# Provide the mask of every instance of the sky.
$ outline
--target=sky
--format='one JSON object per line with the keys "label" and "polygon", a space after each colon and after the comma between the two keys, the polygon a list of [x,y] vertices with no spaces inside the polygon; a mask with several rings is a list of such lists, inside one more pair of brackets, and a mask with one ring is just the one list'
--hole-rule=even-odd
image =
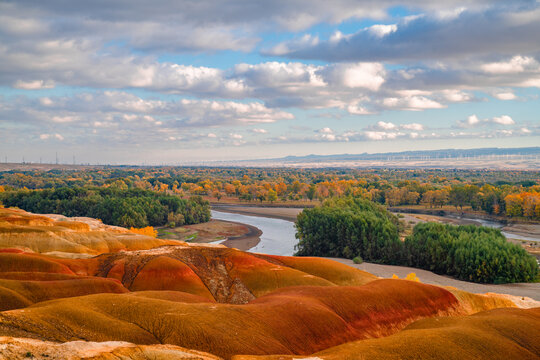
{"label": "sky", "polygon": [[137,164],[181,164],[197,161],[272,158],[291,155],[389,152],[426,149],[540,146],[540,1],[454,0],[441,1],[347,0],[198,0],[115,0],[77,1],[63,0],[0,0],[0,162],[54,162],[57,154],[62,163]]}

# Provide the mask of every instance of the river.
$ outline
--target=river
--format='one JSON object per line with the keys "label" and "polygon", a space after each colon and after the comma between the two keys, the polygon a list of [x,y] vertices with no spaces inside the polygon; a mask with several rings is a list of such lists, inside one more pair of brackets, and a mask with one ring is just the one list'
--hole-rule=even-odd
{"label": "river", "polygon": [[293,222],[284,220],[257,216],[250,216],[216,211],[212,209],[211,213],[213,219],[231,221],[242,223],[259,228],[262,232],[259,244],[248,250],[251,252],[273,255],[293,256],[295,250],[294,248],[298,241],[295,237],[296,230]]}
{"label": "river", "polygon": [[[474,218],[464,217],[463,219],[467,220],[471,220],[476,222],[484,226],[497,229],[500,229],[502,234],[508,239],[512,239],[519,240],[539,242],[540,238],[532,236],[525,236],[502,230],[506,225],[502,223],[490,220],[487,220],[478,218]],[[446,217],[455,219],[459,219],[461,218],[449,215]]]}

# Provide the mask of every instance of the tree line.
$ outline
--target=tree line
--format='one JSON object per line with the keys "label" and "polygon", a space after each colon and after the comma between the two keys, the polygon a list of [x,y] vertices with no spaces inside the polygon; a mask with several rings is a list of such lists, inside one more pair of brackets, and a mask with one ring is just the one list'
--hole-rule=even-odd
{"label": "tree line", "polygon": [[393,207],[422,206],[433,208],[451,206],[460,211],[480,211],[488,214],[511,218],[523,218],[540,221],[540,171],[459,170],[447,169],[283,169],[180,167],[158,167],[140,168],[121,167],[87,169],[74,171],[64,170],[36,171],[38,170],[0,172],[0,187],[19,189],[23,188],[40,189],[67,187],[92,187],[147,190],[165,194],[173,194],[181,197],[202,196],[209,201],[289,203],[295,202],[301,205],[316,204],[330,198],[346,196],[362,197],[377,203]]}
{"label": "tree line", "polygon": [[35,213],[51,213],[60,214],[71,217],[82,216],[100,219],[106,224],[126,227],[142,228],[148,226],[162,226],[168,224],[177,226],[205,222],[210,220],[210,209],[208,201],[196,196],[186,199],[182,199],[177,196],[162,194],[151,191],[138,189],[92,188],[75,187],[73,188],[63,187],[54,189],[7,191],[0,193],[0,200],[6,207],[17,207]]}
{"label": "tree line", "polygon": [[399,238],[399,220],[379,205],[364,199],[345,198],[327,201],[321,206],[305,210],[299,214],[296,224],[298,242],[296,256],[313,256],[357,258],[372,262],[416,267],[451,276],[464,280],[483,283],[503,283],[535,281],[539,275],[537,260],[518,245],[509,243],[499,230],[483,227],[446,225],[435,223],[420,223],[415,226],[411,235],[402,242]]}

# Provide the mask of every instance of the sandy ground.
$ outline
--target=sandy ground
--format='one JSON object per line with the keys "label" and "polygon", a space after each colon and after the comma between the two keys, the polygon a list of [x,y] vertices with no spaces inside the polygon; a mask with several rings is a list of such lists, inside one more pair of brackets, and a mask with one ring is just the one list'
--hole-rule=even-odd
{"label": "sandy ground", "polygon": [[415,273],[419,278],[422,283],[431,284],[441,286],[452,286],[473,293],[485,293],[490,292],[530,297],[536,300],[540,301],[540,283],[528,283],[506,284],[497,285],[489,284],[478,284],[454,279],[446,276],[438,275],[429,271],[408,267],[376,264],[370,263],[354,264],[352,260],[337,258],[331,258],[331,259],[345,264],[368,272],[380,277],[387,278],[391,278],[394,273],[399,277],[403,278],[410,273]]}

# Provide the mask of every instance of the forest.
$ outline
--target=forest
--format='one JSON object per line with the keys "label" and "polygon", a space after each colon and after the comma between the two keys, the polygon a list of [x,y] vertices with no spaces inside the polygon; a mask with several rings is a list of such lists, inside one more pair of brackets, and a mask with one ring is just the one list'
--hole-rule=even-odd
{"label": "forest", "polygon": [[398,219],[379,205],[364,199],[346,198],[326,201],[322,206],[304,210],[298,217],[296,225],[298,241],[296,256],[340,257],[359,259],[377,263],[408,266],[429,270],[439,274],[449,275],[462,280],[484,283],[508,283],[537,281],[539,274],[539,268],[535,258],[518,245],[508,242],[498,229],[473,226],[458,226],[435,223],[420,223],[415,226],[411,235],[402,242],[399,238]]}
{"label": "forest", "polygon": [[205,222],[210,220],[210,210],[208,201],[204,200],[199,196],[195,196],[185,199],[175,196],[158,193],[149,190],[106,188],[61,187],[54,189],[7,191],[0,193],[0,200],[6,207],[17,207],[35,213],[51,213],[60,214],[70,217],[80,216],[96,218],[101,220],[106,224],[127,227],[142,228],[148,226],[160,226],[164,225],[179,226]]}
{"label": "forest", "polygon": [[24,171],[6,171],[0,173],[0,191],[14,189],[52,189],[62,187],[91,187],[125,189],[139,189],[183,197],[200,196],[211,202],[251,202],[305,206],[313,206],[333,197],[350,196],[361,197],[389,207],[412,207],[430,209],[451,209],[462,212],[478,212],[504,218],[540,221],[540,171],[458,170],[430,169],[286,169],[240,168],[180,167],[105,167],[76,170]]}

